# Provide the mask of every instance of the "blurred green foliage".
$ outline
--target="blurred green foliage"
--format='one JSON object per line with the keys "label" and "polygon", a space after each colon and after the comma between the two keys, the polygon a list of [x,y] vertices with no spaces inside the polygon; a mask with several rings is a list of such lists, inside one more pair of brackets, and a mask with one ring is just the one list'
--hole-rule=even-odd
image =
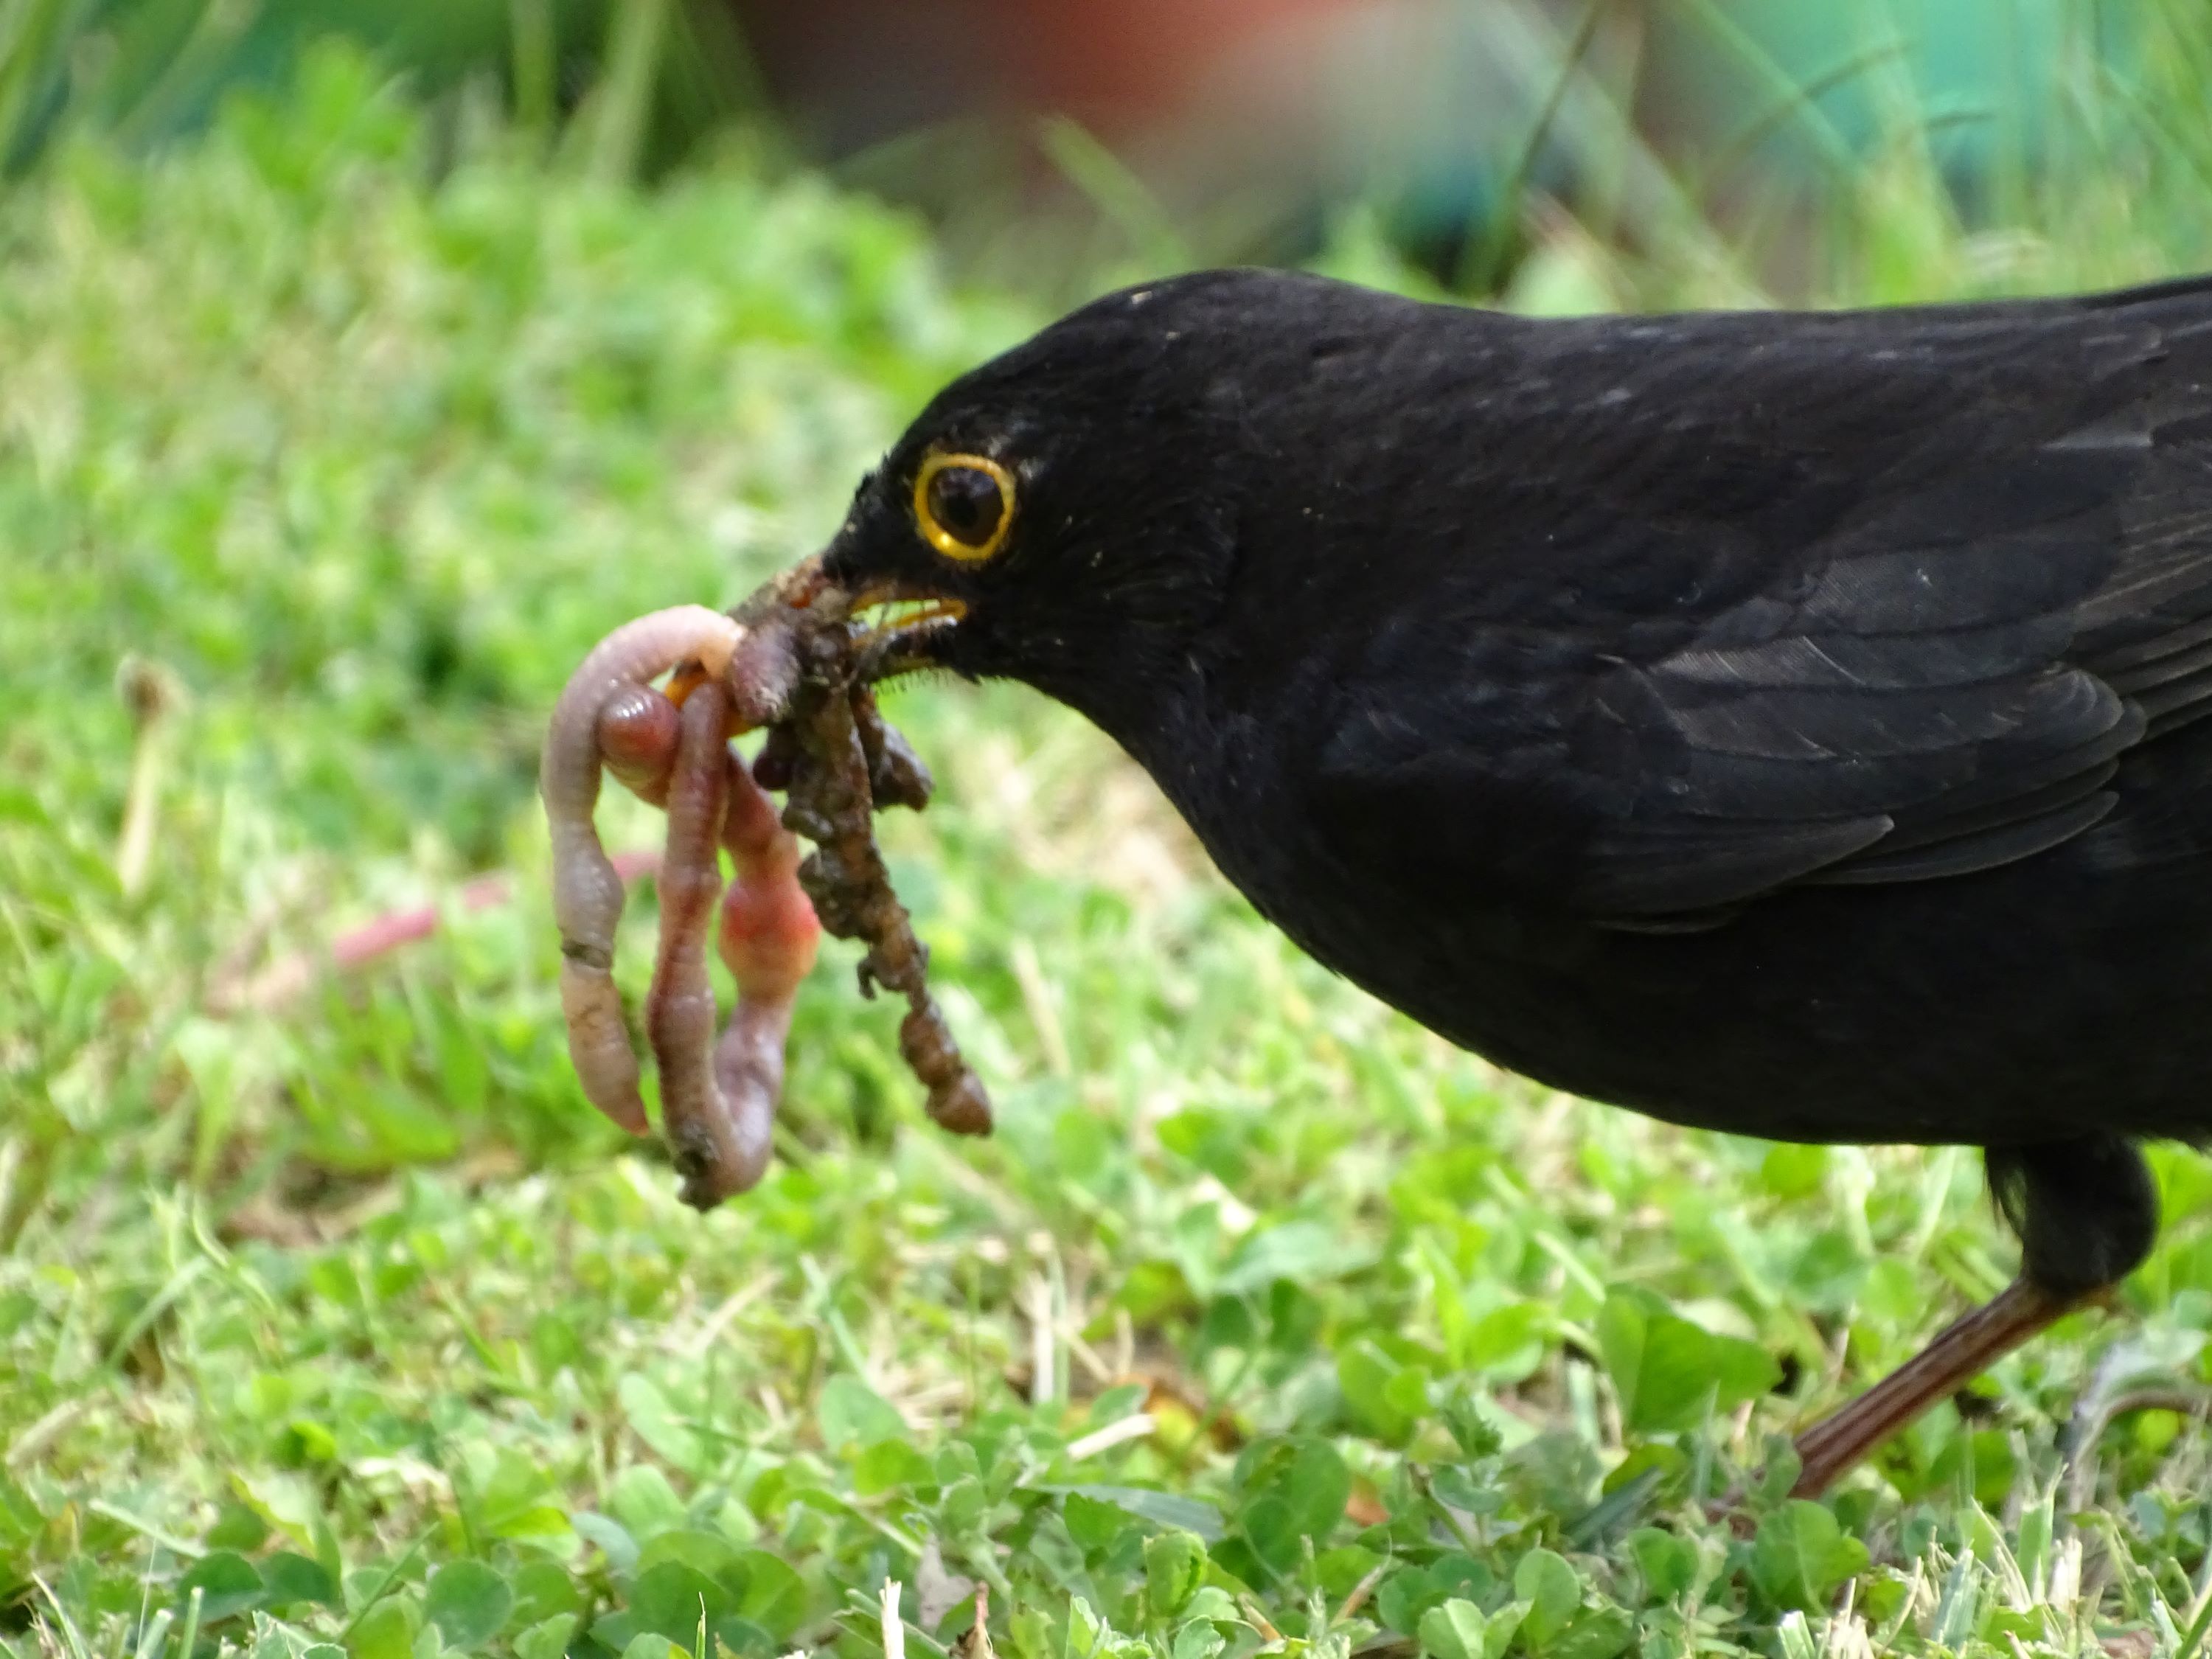
{"label": "blurred green foliage", "polygon": [[568,147],[584,167],[605,178],[660,173],[722,125],[760,112],[758,87],[732,9],[717,0],[10,0],[0,9],[0,166],[19,173],[68,131],[94,132],[132,149],[158,145],[205,129],[229,94],[286,88],[320,43],[349,40],[408,82],[446,128],[495,106],[525,143],[544,148],[566,129]]}
{"label": "blurred green foliage", "polygon": [[[533,158],[495,123],[443,133],[354,52],[313,51],[281,95],[230,102],[205,140],[143,160],[77,135],[0,200],[0,1647],[13,1659],[413,1659],[878,1651],[878,1590],[901,1579],[909,1652],[939,1654],[982,1582],[1008,1659],[1678,1655],[2192,1653],[2212,1620],[2212,1445],[2190,1412],[2212,1376],[2212,1168],[2185,1151],[2156,1153],[2168,1230],[2113,1315],[2082,1313],[1907,1433],[1824,1505],[1788,1502],[1787,1430],[1905,1356],[1943,1314],[2001,1285],[2014,1258],[1966,1152],[1785,1146],[1678,1131],[1530,1089],[1445,1046],[1316,969],[1218,884],[1142,778],[1079,721],[1011,689],[920,684],[892,710],[941,775],[939,803],[884,830],[952,1016],[1001,1107],[993,1140],[949,1144],[922,1122],[885,1008],[862,1004],[834,949],[802,997],[777,1165],[758,1191],[703,1219],[682,1208],[653,1147],[626,1146],[582,1103],[562,1049],[532,763],[544,714],[572,663],[614,621],[679,599],[727,603],[827,532],[857,474],[935,384],[1038,321],[1024,303],[949,288],[918,224],[740,150],[648,194]],[[2108,283],[2206,263],[2212,230],[2189,190],[2209,83],[2171,68],[2083,109],[2075,166],[2024,183],[2008,223],[1969,228],[1908,121],[1839,189],[1806,248],[1820,298],[1890,298]],[[1763,299],[1753,264],[1678,181],[1664,235],[1610,235],[1540,204],[1507,299],[1524,309]],[[349,923],[411,902],[441,908],[440,936],[352,974],[272,979]],[[1419,285],[1358,217],[1331,239],[1330,269]],[[493,867],[513,874],[512,902],[468,910],[459,883]],[[654,918],[638,903],[618,971],[637,990]],[[610,841],[648,843],[653,815],[610,802]],[[1705,1506],[1744,1482],[1741,1533]]]}

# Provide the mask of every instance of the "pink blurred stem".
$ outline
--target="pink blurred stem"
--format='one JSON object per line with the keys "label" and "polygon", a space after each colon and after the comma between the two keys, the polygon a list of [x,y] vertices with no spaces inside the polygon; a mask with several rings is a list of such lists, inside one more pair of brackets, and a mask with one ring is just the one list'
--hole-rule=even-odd
{"label": "pink blurred stem", "polygon": [[[452,908],[471,915],[512,902],[516,894],[515,878],[501,872],[471,879],[459,889],[453,906],[422,905],[389,912],[336,936],[322,950],[300,952],[283,958],[249,977],[219,978],[207,997],[214,1012],[272,1012],[298,1000],[332,973],[350,973],[402,947],[433,937]],[[662,856],[659,848],[616,852],[610,860],[625,888],[657,873]]]}

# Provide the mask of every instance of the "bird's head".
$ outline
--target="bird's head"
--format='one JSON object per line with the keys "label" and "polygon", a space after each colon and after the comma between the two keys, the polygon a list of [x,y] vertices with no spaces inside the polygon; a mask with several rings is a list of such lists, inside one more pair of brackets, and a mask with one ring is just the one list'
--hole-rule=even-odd
{"label": "bird's head", "polygon": [[1310,280],[1261,272],[1212,272],[1127,290],[1086,306],[942,391],[860,486],[847,520],[823,557],[824,574],[862,605],[888,605],[876,652],[890,672],[938,665],[969,677],[1016,678],[1073,705],[1125,738],[1166,681],[1184,674],[1236,572],[1243,492],[1251,488],[1255,387],[1284,320],[1270,297]]}

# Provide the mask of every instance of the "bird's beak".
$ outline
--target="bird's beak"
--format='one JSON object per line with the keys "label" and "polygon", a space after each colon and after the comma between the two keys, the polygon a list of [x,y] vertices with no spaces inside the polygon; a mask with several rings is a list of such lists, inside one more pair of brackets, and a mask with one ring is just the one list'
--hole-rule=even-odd
{"label": "bird's beak", "polygon": [[858,647],[865,679],[872,682],[933,665],[947,633],[968,614],[965,602],[896,580],[880,580],[848,589],[830,580],[825,567],[826,554],[818,553],[794,565],[749,597],[732,614],[741,622],[751,622],[780,607],[828,611],[856,619],[863,625]]}
{"label": "bird's beak", "polygon": [[952,628],[966,617],[969,608],[963,600],[922,591],[908,584],[888,581],[870,585],[854,596],[850,610],[869,625],[860,643],[864,660],[870,664],[869,679],[879,679],[933,664]]}
{"label": "bird's beak", "polygon": [[730,611],[732,617],[742,624],[755,626],[779,610],[810,610],[818,604],[842,603],[842,593],[827,579],[823,554],[818,553],[802,561],[764,583]]}

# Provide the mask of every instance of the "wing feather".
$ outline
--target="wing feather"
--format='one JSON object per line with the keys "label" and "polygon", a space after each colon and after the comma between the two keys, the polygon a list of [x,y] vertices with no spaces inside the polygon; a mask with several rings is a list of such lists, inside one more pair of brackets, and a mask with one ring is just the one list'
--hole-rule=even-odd
{"label": "wing feather", "polygon": [[1845,861],[1810,878],[1815,884],[1869,884],[1925,880],[1972,874],[2046,851],[2075,837],[2103,820],[2118,802],[2116,793],[2098,790],[2068,805],[2023,817],[2015,815],[1981,832],[1902,851],[1874,853],[1860,860]]}
{"label": "wing feather", "polygon": [[1901,327],[1884,318],[1592,324],[1552,337],[1527,377],[1486,376],[1461,512],[1482,547],[1425,574],[1440,603],[1359,632],[1356,651],[1321,668],[1345,690],[1317,769],[1327,810],[1378,848],[1482,893],[1644,931],[1711,926],[1778,890],[1813,883],[1867,885],[1962,878],[2083,842],[2083,868],[2164,856],[2212,838],[2212,826],[2160,824],[2174,787],[2163,738],[2212,710],[2212,281],[2069,306],[1960,307]]}
{"label": "wing feather", "polygon": [[1712,915],[1790,884],[1873,884],[1963,876],[2045,852],[2094,829],[2121,802],[2112,783],[2129,749],[2212,711],[2212,434],[2192,429],[2187,454],[2151,442],[2057,443],[1955,471],[1931,488],[1840,524],[1783,580],[1711,617],[1690,639],[1649,661],[1617,664],[1587,719],[1606,731],[1578,750],[1638,769],[1648,786],[1589,838],[1579,901],[1589,912],[1630,927]]}

